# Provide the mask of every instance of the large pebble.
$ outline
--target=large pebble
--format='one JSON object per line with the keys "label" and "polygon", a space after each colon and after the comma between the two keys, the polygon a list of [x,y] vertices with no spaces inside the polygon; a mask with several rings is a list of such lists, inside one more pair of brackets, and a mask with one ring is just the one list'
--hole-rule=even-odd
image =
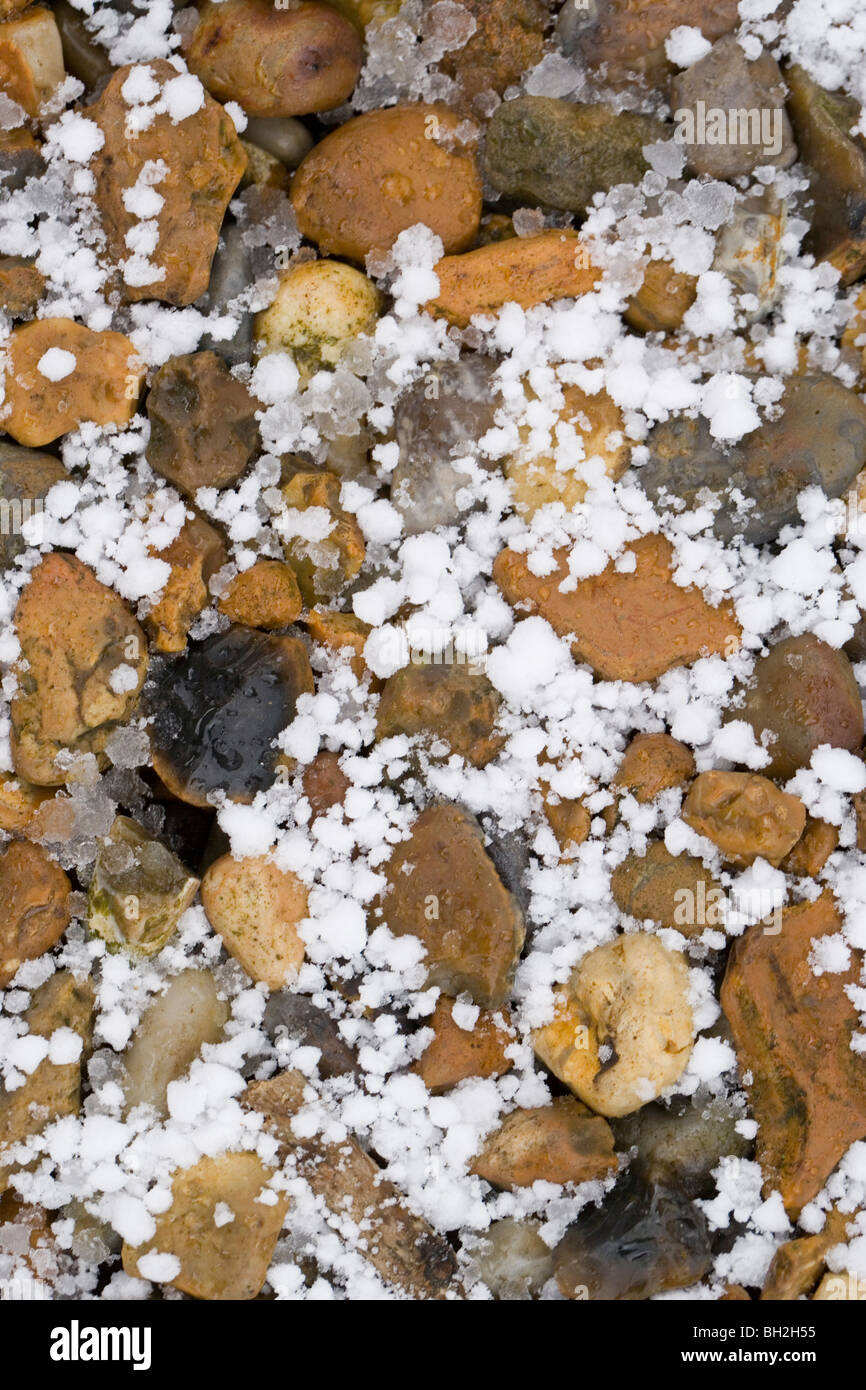
{"label": "large pebble", "polygon": [[540,614],[561,637],[571,636],[574,659],[587,662],[602,680],[650,681],[674,666],[692,664],[702,656],[718,654],[731,655],[739,647],[740,629],[729,602],[713,608],[696,587],[682,587],[673,582],[671,542],[653,533],[628,546],[635,559],[635,569],[622,572],[612,562],[601,575],[580,581],[574,588],[562,593],[559,586],[568,578],[568,550],[555,551],[556,570],[542,577],[531,572],[526,555],[507,549],[501,552],[494,565],[494,579],[509,604],[521,615]]}
{"label": "large pebble", "polygon": [[218,1043],[230,1014],[229,1004],[220,997],[212,974],[206,970],[188,968],[172,978],[163,994],[156,998],[142,1016],[124,1058],[124,1096],[127,1113],[138,1105],[151,1105],[161,1116],[167,1113],[167,1088],[171,1082],[184,1076],[204,1045]]}
{"label": "large pebble", "polygon": [[777,866],[798,841],[805,828],[807,810],[798,797],[782,791],[768,778],[757,774],[722,771],[708,771],[699,775],[692,785],[683,806],[682,819],[699,834],[709,838],[721,851],[727,863],[743,867],[750,866],[758,856]]}
{"label": "large pebble", "polygon": [[313,678],[306,649],[298,637],[272,636],[238,626],[210,638],[173,662],[166,662],[156,673],[150,700],[153,722],[150,728],[154,769],[174,795],[196,806],[209,807],[211,795],[223,791],[232,801],[251,802],[257,792],[273,784],[279,753],[273,742],[294,718],[299,694],[314,692]]}
{"label": "large pebble", "polygon": [[37,565],[16,609],[15,627],[27,668],[21,672],[18,690],[12,702],[12,753],[15,770],[28,781],[40,785],[62,785],[66,773],[56,760],[61,753],[100,753],[114,728],[129,718],[144,680],[147,664],[147,645],[144,633],[120,598],[97,580],[89,568],[72,555],[54,551]]}
{"label": "large pebble", "polygon": [[336,366],[361,333],[373,333],[381,307],[380,296],[373,282],[356,268],[339,261],[324,259],[300,262],[280,274],[276,296],[267,309],[257,315],[253,329],[258,353],[289,352],[305,379],[322,369]]}
{"label": "large pebble", "polygon": [[[729,541],[739,534],[754,545],[775,540],[783,526],[800,521],[796,500],[803,489],[817,485],[830,497],[842,496],[866,462],[866,406],[853,391],[825,375],[790,377],[783,397],[781,418],[767,422],[732,445],[723,445],[711,436],[707,420],[682,416],[655,427],[648,439],[650,458],[638,476],[648,496],[658,504],[663,488],[669,497],[683,498],[690,508],[698,506],[698,494],[705,489],[722,496],[722,504],[715,514],[713,529],[720,540]],[[740,513],[730,499],[735,489],[754,504]]]}
{"label": "large pebble", "polygon": [[410,838],[397,846],[386,868],[388,887],[381,900],[382,918],[394,935],[416,935],[427,949],[428,982],[455,996],[467,990],[482,1007],[498,1008],[507,998],[524,939],[524,921],[514,899],[503,885],[483,845],[482,835],[473,818],[456,806],[441,803],[422,812],[414,824]]}
{"label": "large pebble", "polygon": [[479,1154],[472,1160],[471,1171],[497,1187],[511,1190],[530,1186],[537,1181],[557,1184],[584,1182],[606,1177],[616,1166],[613,1135],[607,1122],[570,1097],[559,1097],[548,1106],[516,1110],[506,1117],[499,1128],[486,1138]]}
{"label": "large pebble", "polygon": [[53,947],[65,931],[70,919],[68,899],[71,887],[68,877],[40,845],[14,841],[0,856],[0,901],[2,908],[0,919],[0,989],[7,988],[23,961],[37,958]]}
{"label": "large pebble", "polygon": [[296,973],[304,958],[304,943],[298,932],[298,925],[307,915],[307,890],[299,877],[262,858],[235,859],[229,854],[218,859],[206,872],[201,887],[202,903],[209,921],[229,951],[254,981],[265,983],[270,990],[282,989],[290,976]]}
{"label": "large pebble", "polygon": [[511,197],[574,212],[585,212],[596,192],[605,191],[619,183],[638,183],[648,167],[641,150],[644,145],[667,138],[666,126],[653,118],[629,112],[616,113],[609,106],[584,104],[540,96],[521,96],[499,106],[488,126],[485,154],[485,172],[494,189]]}
{"label": "large pebble", "polygon": [[611,891],[619,910],[641,921],[648,919],[664,927],[680,931],[685,936],[699,935],[708,927],[723,925],[723,892],[699,859],[686,854],[672,855],[661,840],[651,843],[643,856],[632,851],[614,871],[611,878]]}
{"label": "large pebble", "polygon": [[440,292],[425,306],[427,311],[460,327],[466,327],[474,315],[494,315],[505,303],[517,303],[524,309],[566,298],[576,298],[594,288],[600,272],[591,263],[585,246],[571,229],[545,231],[533,236],[494,241],[462,254],[444,257],[435,267]]}
{"label": "large pebble", "polygon": [[291,195],[300,230],[326,253],[362,262],[370,252],[388,252],[400,232],[422,222],[442,239],[446,254],[466,250],[478,230],[482,198],[481,181],[472,155],[445,142],[454,135],[458,120],[447,107],[436,105],[401,105],[356,116],[325,137],[304,160],[294,178]]}
{"label": "large pebble", "polygon": [[494,732],[501,698],[486,676],[464,665],[449,663],[406,666],[386,682],[379,702],[376,730],[378,740],[400,735],[423,736],[426,740],[446,744],[449,752],[464,758],[474,766],[484,767],[500,750],[505,739]]}
{"label": "large pebble", "polygon": [[224,362],[215,352],[205,351],[170,359],[156,372],[146,404],[151,427],[146,456],[152,468],[191,498],[200,486],[222,488],[234,483],[246,469],[258,446],[256,404],[244,385],[231,375]]}
{"label": "large pebble", "polygon": [[149,957],[159,952],[175,929],[181,915],[192,902],[200,881],[189,873],[167,846],[132,819],[120,815],[101,844],[90,885],[88,907],[88,927],[91,933],[107,941],[110,947],[122,947],[135,956]]}

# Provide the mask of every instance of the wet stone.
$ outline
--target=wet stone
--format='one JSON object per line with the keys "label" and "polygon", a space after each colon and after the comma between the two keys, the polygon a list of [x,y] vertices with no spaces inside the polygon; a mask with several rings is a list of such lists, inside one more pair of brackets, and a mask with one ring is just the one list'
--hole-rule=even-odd
{"label": "wet stone", "polygon": [[[719,495],[723,501],[712,522],[714,534],[726,543],[741,534],[748,543],[759,544],[775,540],[783,526],[799,522],[797,499],[803,488],[818,486],[830,497],[842,496],[866,462],[866,408],[854,392],[824,375],[791,377],[781,402],[783,416],[765,423],[733,445],[723,446],[711,436],[706,420],[680,417],[655,427],[648,436],[649,462],[638,470],[640,483],[653,502],[661,505],[663,491],[667,498],[683,498],[690,509],[698,506],[698,495],[704,488]],[[735,489],[754,504],[739,513],[730,499]]]}
{"label": "wet stone", "polygon": [[630,853],[614,871],[611,878],[611,891],[619,909],[640,921],[648,919],[664,927],[679,931],[686,936],[699,936],[709,927],[723,926],[724,892],[698,858],[686,854],[672,855],[661,840],[648,845],[645,855]]}
{"label": "wet stone", "polygon": [[224,488],[239,479],[255,454],[259,442],[255,403],[244,385],[231,375],[224,361],[214,352],[206,351],[170,359],[155,375],[146,406],[151,428],[146,457],[152,468],[189,497],[200,487]]}
{"label": "wet stone", "polygon": [[244,132],[246,142],[251,142],[278,160],[289,169],[295,169],[313,146],[313,138],[303,123],[297,119],[281,117],[250,117]]}
{"label": "wet stone", "polygon": [[274,782],[279,753],[273,742],[295,716],[298,695],[313,692],[313,679],[306,650],[299,638],[271,636],[238,626],[208,639],[173,662],[168,660],[155,671],[153,683],[147,693],[153,723],[150,728],[154,769],[172,793],[190,804],[206,807],[212,794],[223,791],[231,800],[247,802]]}
{"label": "wet stone", "polygon": [[40,509],[45,497],[52,486],[68,477],[63,465],[52,455],[29,450],[3,441],[0,445],[0,522],[0,568],[7,568],[27,547],[27,541],[22,533],[22,524],[35,516],[37,529],[41,523]]}
{"label": "wet stone", "polygon": [[776,867],[797,842],[805,829],[806,809],[798,797],[782,791],[767,777],[749,773],[710,771],[699,775],[693,783],[682,809],[682,820],[699,834],[711,840],[720,849],[727,863],[742,867],[750,866],[758,856]]}
{"label": "wet stone", "polygon": [[627,1173],[601,1207],[582,1213],[554,1250],[555,1275],[561,1292],[568,1298],[587,1297],[591,1300],[643,1300],[669,1289],[683,1288],[698,1282],[709,1271],[712,1262],[707,1224],[701,1211],[678,1188],[657,1183],[649,1184],[635,1174]]}
{"label": "wet stone", "polygon": [[0,901],[2,908],[0,919],[0,989],[7,988],[22,963],[40,956],[56,945],[70,921],[69,896],[71,885],[67,876],[41,846],[13,841],[0,856]]}
{"label": "wet stone", "polygon": [[726,275],[741,296],[753,296],[757,303],[746,310],[747,321],[762,319],[774,306],[781,291],[779,273],[785,259],[782,242],[787,228],[787,208],[785,202],[779,199],[768,189],[759,197],[749,197],[735,205],[729,222],[717,232],[713,269]]}
{"label": "wet stone", "polygon": [[486,177],[496,190],[513,198],[574,212],[586,212],[594,194],[622,183],[638,183],[648,167],[642,153],[642,146],[667,138],[669,130],[654,118],[629,112],[615,113],[609,106],[584,104],[540,96],[522,96],[499,106],[488,126],[485,156]]}
{"label": "wet stone", "polygon": [[781,640],[773,646],[767,656],[759,659],[741,703],[735,703],[727,715],[727,720],[744,720],[752,727],[757,741],[765,746],[772,759],[762,771],[768,776],[788,781],[799,768],[808,767],[814,750],[825,743],[857,753],[864,739],[864,719],[860,695],[850,662],[845,653],[824,643],[812,633]]}
{"label": "wet stone", "polygon": [[[312,640],[326,648],[330,653],[339,654],[342,659],[346,659],[359,682],[370,674],[363,655],[367,638],[372,630],[370,626],[350,613],[344,613],[334,610],[315,608],[304,617],[303,622]],[[378,688],[378,681],[373,677],[372,686],[374,690]]]}
{"label": "wet stone", "polygon": [[147,957],[157,954],[173,933],[182,914],[195,898],[199,882],[158,838],[128,817],[118,816],[99,850],[89,891],[87,924],[91,934],[103,938],[111,947],[127,949],[133,955]]}
{"label": "wet stone", "polygon": [[28,318],[32,316],[45,289],[45,278],[32,262],[21,257],[9,256],[0,258],[0,307],[13,319]]}
{"label": "wet stone", "polygon": [[[243,240],[247,226],[227,215],[221,226],[218,243],[211,266],[209,282],[199,304],[202,310],[221,316],[229,314],[236,320],[237,326],[229,338],[218,338],[211,334],[205,334],[200,341],[200,350],[216,351],[230,367],[249,362],[252,350],[253,324],[254,314],[246,309],[231,310],[228,305],[253,283],[256,277],[251,249]],[[243,192],[237,201],[243,202]]]}
{"label": "wet stone", "polygon": [[642,733],[635,736],[629,744],[613,780],[613,786],[632,795],[640,803],[651,801],[663,791],[684,785],[695,775],[695,758],[687,746],[665,733]]}
{"label": "wet stone", "polygon": [[219,602],[219,609],[234,622],[266,630],[276,630],[287,627],[299,617],[303,604],[294,571],[287,565],[277,560],[261,560],[232,580]]}
{"label": "wet stone", "polygon": [[376,731],[379,740],[402,735],[423,736],[426,743],[447,745],[446,755],[455,754],[477,767],[484,767],[500,750],[505,739],[494,732],[500,704],[499,694],[486,676],[460,664],[407,665],[386,681],[379,703]]}

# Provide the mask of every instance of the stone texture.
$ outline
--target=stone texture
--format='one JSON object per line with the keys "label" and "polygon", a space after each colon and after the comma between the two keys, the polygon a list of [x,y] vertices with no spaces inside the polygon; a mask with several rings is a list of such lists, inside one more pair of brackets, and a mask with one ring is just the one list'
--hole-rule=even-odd
{"label": "stone texture", "polygon": [[644,333],[673,331],[680,327],[684,316],[695,300],[697,292],[697,282],[694,276],[675,271],[668,260],[650,259],[644,270],[642,286],[630,299],[623,316],[631,328]]}
{"label": "stone texture", "polygon": [[161,595],[144,619],[144,625],[157,651],[164,653],[179,653],[186,649],[189,628],[210,602],[208,585],[211,578],[228,560],[228,553],[221,534],[201,515],[197,514],[187,521],[175,541],[162,551],[154,552],[155,556],[170,565],[171,572]]}
{"label": "stone texture", "polygon": [[487,677],[464,664],[411,665],[403,668],[385,682],[378,707],[376,728],[377,740],[401,735],[422,736],[428,747],[430,742],[447,744],[449,754],[456,754],[477,767],[483,767],[495,757],[503,746],[504,738],[494,732],[501,701],[499,695]]}
{"label": "stone texture", "polygon": [[298,877],[263,858],[253,857],[237,860],[229,854],[218,859],[206,872],[201,887],[202,904],[211,926],[220,935],[226,948],[255,982],[264,982],[271,991],[281,989],[298,970],[304,959],[304,943],[298,932],[298,925],[307,915],[307,889]]}
{"label": "stone texture", "polygon": [[668,74],[671,69],[666,57],[664,45],[672,30],[683,25],[699,28],[706,39],[712,42],[737,27],[739,20],[737,0],[657,0],[649,7],[640,0],[600,0],[590,6],[585,16],[578,10],[578,19],[584,21],[576,35],[580,53],[590,68],[604,71],[606,85],[621,86],[630,74],[666,91]]}
{"label": "stone texture", "polygon": [[385,871],[389,885],[381,900],[383,920],[394,935],[415,934],[427,948],[428,982],[455,996],[466,990],[482,1007],[497,1008],[506,1000],[524,939],[524,922],[515,901],[503,885],[483,846],[482,835],[473,818],[456,806],[439,803],[422,812],[413,826],[411,837],[397,845]]}
{"label": "stone texture", "polygon": [[32,261],[16,256],[0,257],[0,307],[13,319],[28,318],[32,316],[45,288],[45,278]]}
{"label": "stone texture", "polygon": [[255,413],[257,406],[244,385],[231,375],[222,359],[214,352],[206,351],[169,359],[156,373],[146,402],[151,429],[146,456],[153,470],[191,498],[199,487],[225,488],[237,481],[253,458],[259,442]]}
{"label": "stone texture", "polygon": [[232,1013],[228,1002],[220,997],[214,977],[208,969],[188,968],[170,979],[164,993],[156,997],[143,1014],[124,1057],[124,1096],[126,1113],[143,1104],[153,1107],[160,1116],[167,1115],[167,1089],[171,1082],[185,1076],[204,1044],[215,1044],[221,1040],[224,1026]]}
{"label": "stone texture", "polygon": [[717,1186],[713,1174],[723,1157],[751,1158],[753,1145],[736,1130],[737,1123],[745,1117],[745,1108],[739,1108],[723,1096],[714,1096],[700,1089],[692,1098],[677,1097],[667,1103],[655,1102],[623,1118],[611,1121],[617,1152],[638,1151],[632,1158],[631,1167],[650,1182],[681,1191],[689,1199],[710,1199],[717,1194]]}
{"label": "stone texture", "polygon": [[486,1138],[480,1153],[472,1160],[471,1171],[497,1187],[509,1190],[531,1186],[536,1180],[557,1184],[586,1182],[606,1177],[617,1165],[612,1132],[607,1122],[570,1097],[559,1097],[547,1106],[513,1112],[506,1117],[499,1128]]}
{"label": "stone texture", "polygon": [[[66,775],[56,760],[61,753],[99,753],[113,729],[129,718],[144,680],[148,660],[145,635],[121,599],[97,580],[89,568],[72,555],[54,551],[39,562],[17,604],[15,627],[28,668],[20,673],[18,691],[12,701],[12,752],[15,772],[36,785],[61,785]],[[111,678],[121,665],[134,673],[135,685],[117,694],[111,687]]]}
{"label": "stone texture", "polygon": [[288,1038],[304,1046],[316,1048],[320,1054],[316,1064],[320,1077],[324,1080],[349,1074],[358,1075],[360,1071],[355,1054],[340,1032],[337,1023],[326,1010],[315,1005],[308,996],[295,993],[290,988],[271,992],[263,1017],[264,1030],[276,1047],[282,1039]]}
{"label": "stone texture", "polygon": [[601,575],[580,581],[572,591],[561,593],[559,586],[568,577],[567,550],[553,552],[557,570],[543,578],[530,573],[525,555],[509,550],[502,551],[494,564],[494,579],[509,604],[521,615],[538,612],[562,637],[573,633],[572,650],[575,660],[586,661],[602,680],[650,681],[675,665],[690,665],[703,655],[732,654],[739,645],[740,629],[728,602],[713,609],[696,587],[680,587],[673,581],[671,544],[661,535],[647,535],[629,547],[637,562],[634,572],[620,573],[611,564]]}
{"label": "stone texture", "polygon": [[824,867],[828,859],[838,846],[839,832],[836,827],[822,820],[807,817],[806,826],[800,838],[782,862],[781,867],[784,872],[803,877],[813,877],[818,875]]}
{"label": "stone texture", "polygon": [[551,229],[534,236],[495,241],[464,253],[445,257],[437,263],[435,270],[439,280],[439,293],[424,306],[431,314],[459,327],[466,327],[473,316],[496,314],[505,303],[517,303],[524,309],[566,298],[575,298],[594,289],[599,273],[592,264],[585,246],[571,229]]}
{"label": "stone texture", "polygon": [[24,14],[6,19],[0,26],[0,89],[5,97],[21,106],[29,117],[35,117],[65,76],[60,37],[51,8],[36,4]]}
{"label": "stone texture", "polygon": [[[458,81],[461,101],[479,114],[486,113],[484,95],[492,92],[501,97],[507,88],[518,83],[524,74],[541,60],[544,50],[544,30],[549,18],[548,6],[541,0],[500,0],[493,5],[487,0],[462,0],[463,6],[475,21],[476,29],[464,45],[447,53],[439,64],[439,69]],[[475,102],[480,96],[483,100],[476,106]]]}
{"label": "stone texture", "polygon": [[[0,446],[0,568],[5,569],[28,547],[22,531],[23,522],[40,517],[40,508],[49,490],[55,483],[65,480],[68,476],[61,462],[52,455],[29,450],[21,446],[3,442]],[[37,530],[41,524],[41,519],[36,522]]]}
{"label": "stone texture", "polygon": [[621,763],[611,785],[630,794],[641,804],[651,801],[663,791],[685,785],[696,774],[694,755],[687,746],[665,733],[642,733],[634,736],[626,749]]}
{"label": "stone texture", "polygon": [[310,804],[313,816],[323,815],[332,807],[343,803],[346,793],[352,784],[340,766],[340,755],[324,749],[305,767],[302,778],[303,791]]}
{"label": "stone texture", "polygon": [[630,447],[625,437],[623,414],[604,390],[591,396],[576,386],[566,384],[563,388],[564,404],[554,430],[572,431],[583,448],[583,458],[577,467],[565,470],[557,466],[555,433],[550,445],[539,450],[531,445],[531,431],[526,427],[520,427],[521,445],[504,463],[504,470],[512,485],[513,503],[518,514],[530,518],[545,504],[559,503],[568,512],[585,499],[588,489],[587,472],[595,473],[600,459],[607,477],[618,479],[628,466]]}
{"label": "stone texture", "polygon": [[486,1012],[480,1013],[471,1032],[459,1025],[453,1017],[454,999],[440,995],[432,1016],[424,1020],[424,1026],[432,1028],[435,1036],[412,1068],[433,1094],[439,1094],[472,1077],[487,1078],[504,1074],[512,1068],[513,1062],[506,1054],[506,1049],[513,1040],[510,1034],[497,1020],[499,1016]]}
{"label": "stone texture", "polygon": [[323,540],[309,540],[302,536],[289,536],[284,542],[286,557],[294,572],[304,601],[310,607],[320,602],[326,602],[341,593],[360,571],[366,552],[363,534],[354,516],[344,511],[340,503],[341,480],[333,473],[301,472],[294,475],[282,489],[283,500],[290,511],[305,511],[310,508],[321,508],[331,513],[332,527]]}
{"label": "stone texture", "polygon": [[695,831],[711,840],[720,849],[727,863],[746,868],[759,856],[777,867],[803,834],[806,821],[806,808],[798,797],[781,791],[766,777],[748,773],[710,771],[699,775],[691,787],[682,809],[682,819]]}
{"label": "stone texture", "polygon": [[648,919],[664,927],[676,930],[688,937],[699,936],[709,927],[723,927],[724,892],[699,859],[687,854],[672,855],[662,840],[648,844],[645,854],[630,853],[612,873],[610,890],[619,909],[641,921]]}
{"label": "stone texture", "polygon": [[858,280],[866,267],[866,140],[851,134],[859,119],[859,104],[845,93],[823,90],[797,63],[786,68],[785,79],[789,90],[788,109],[801,157],[811,170],[814,205],[811,215],[811,230],[803,246],[821,260],[826,260],[840,272],[842,286]]}
{"label": "stone texture", "polygon": [[831,1247],[845,1241],[847,1224],[852,1219],[834,1208],[828,1213],[824,1228],[819,1234],[799,1237],[787,1241],[777,1249],[770,1265],[760,1296],[762,1301],[794,1301],[811,1293],[825,1268],[825,1258]]}
{"label": "stone texture", "polygon": [[127,816],[118,816],[101,844],[90,885],[88,901],[88,929],[93,935],[103,938],[112,947],[125,949],[135,956],[151,957],[160,951],[174,931],[182,914],[195,898],[199,883],[162,841]]}
{"label": "stone texture", "polygon": [[[303,621],[311,639],[327,648],[332,653],[340,653],[345,659],[348,652],[348,663],[358,681],[370,675],[364,659],[364,647],[371,630],[371,626],[351,614],[317,607],[305,615]],[[379,682],[372,677],[371,688],[378,689]]]}
{"label": "stone texture", "polygon": [[299,617],[303,606],[300,592],[294,572],[288,565],[276,560],[259,560],[249,569],[239,574],[232,580],[219,602],[219,609],[234,622],[266,630],[277,630],[287,627]]}
{"label": "stone texture", "polygon": [[800,904],[783,912],[780,932],[771,935],[756,924],[734,943],[721,992],[722,1007],[732,1031],[742,1072],[751,1076],[747,1086],[752,1114],[758,1122],[757,1156],[766,1180],[766,1191],[778,1189],[792,1218],[818,1193],[848,1147],[866,1135],[866,1058],[850,1049],[851,1038],[859,1025],[858,1013],[845,991],[860,981],[860,952],[852,952],[852,966],[845,972],[815,975],[808,960],[815,940],[840,932],[843,923],[833,898],[827,892],[814,902]]}
{"label": "stone texture", "polygon": [[70,915],[68,900],[71,887],[68,877],[41,846],[13,841],[0,856],[0,901],[2,908],[0,919],[0,989],[7,989],[22,961],[38,958],[56,944],[68,926]]}

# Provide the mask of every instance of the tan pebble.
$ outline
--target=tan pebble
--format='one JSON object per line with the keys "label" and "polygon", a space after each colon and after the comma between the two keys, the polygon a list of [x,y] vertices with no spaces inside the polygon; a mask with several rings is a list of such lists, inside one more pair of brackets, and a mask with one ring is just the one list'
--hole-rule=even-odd
{"label": "tan pebble", "polygon": [[201,888],[202,903],[210,924],[222,938],[227,950],[236,958],[253,980],[263,982],[272,990],[281,989],[302,964],[305,944],[298,932],[298,925],[307,916],[307,890],[299,878],[263,858],[234,859],[226,854],[207,869]]}
{"label": "tan pebble", "polygon": [[219,609],[234,622],[266,630],[277,630],[287,627],[299,617],[303,606],[296,577],[290,566],[275,560],[261,560],[234,578],[219,602]]}

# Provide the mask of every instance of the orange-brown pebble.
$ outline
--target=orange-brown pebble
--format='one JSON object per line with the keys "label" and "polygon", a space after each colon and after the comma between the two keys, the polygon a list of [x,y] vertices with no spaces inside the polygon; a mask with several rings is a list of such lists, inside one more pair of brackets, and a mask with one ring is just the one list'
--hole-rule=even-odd
{"label": "orange-brown pebble", "polygon": [[639,803],[651,801],[664,790],[684,785],[695,775],[695,762],[693,754],[687,746],[665,733],[643,733],[635,736],[628,746],[612,783],[614,787],[631,793]]}
{"label": "orange-brown pebble", "polygon": [[32,315],[43,293],[45,285],[45,278],[33,262],[21,257],[11,256],[0,258],[0,306],[12,319],[23,319]]}
{"label": "orange-brown pebble", "polygon": [[276,560],[260,560],[249,569],[237,575],[231,582],[219,602],[219,609],[234,622],[266,630],[277,630],[288,626],[300,616],[303,604],[295,573],[288,564]]}
{"label": "orange-brown pebble", "polygon": [[202,517],[196,515],[187,521],[176,540],[155,556],[171,565],[171,573],[160,598],[143,621],[146,629],[151,636],[155,647],[159,652],[176,653],[185,650],[189,628],[196,618],[209,603],[208,581],[227,562],[228,554],[219,532]]}
{"label": "orange-brown pebble", "polygon": [[782,791],[768,778],[755,774],[713,770],[700,774],[693,783],[683,806],[682,820],[699,834],[711,840],[721,851],[727,862],[742,867],[751,865],[758,856],[777,867],[802,836],[806,821],[806,807],[798,797]]}
{"label": "orange-brown pebble", "polygon": [[481,1152],[472,1162],[471,1171],[497,1187],[511,1190],[531,1186],[536,1180],[558,1184],[590,1181],[604,1177],[617,1166],[613,1134],[608,1122],[571,1097],[559,1097],[547,1106],[512,1112],[484,1142]]}
{"label": "orange-brown pebble", "polygon": [[0,24],[0,92],[23,108],[30,117],[36,116],[41,106],[65,77],[61,40],[53,14],[49,8],[36,5],[19,17],[11,18]]}
{"label": "orange-brown pebble", "polygon": [[525,309],[567,297],[576,297],[593,290],[600,273],[591,263],[585,246],[571,230],[548,230],[534,236],[496,241],[460,255],[447,256],[436,264],[435,270],[440,282],[439,294],[425,306],[427,311],[463,328],[474,315],[496,313],[505,303],[515,302]]}
{"label": "orange-brown pebble", "polygon": [[453,1014],[455,999],[441,995],[432,1016],[426,1023],[434,1031],[434,1037],[412,1068],[432,1093],[438,1094],[471,1077],[486,1078],[502,1075],[511,1069],[513,1062],[506,1054],[506,1049],[513,1040],[506,1028],[498,1020],[505,1015],[505,1011],[498,1015],[485,1011],[480,1012],[471,1031],[459,1025]]}
{"label": "orange-brown pebble", "polygon": [[68,901],[71,885],[66,874],[41,846],[14,840],[0,857],[0,902],[2,906],[0,917],[0,989],[6,989],[22,962],[39,957],[55,945],[69,924],[70,916]]}
{"label": "orange-brown pebble", "polygon": [[359,682],[368,671],[363,655],[366,642],[371,630],[370,626],[351,614],[314,607],[303,620],[311,639],[336,653],[349,653],[349,664]]}
{"label": "orange-brown pebble", "polygon": [[808,817],[803,834],[783,861],[780,867],[786,872],[802,877],[813,877],[820,873],[830,856],[838,847],[839,833],[836,827],[822,820]]}
{"label": "orange-brown pebble", "polygon": [[351,783],[340,767],[340,756],[336,753],[324,750],[304,770],[302,780],[304,794],[310,803],[313,816],[323,815],[334,806],[342,804]]}

